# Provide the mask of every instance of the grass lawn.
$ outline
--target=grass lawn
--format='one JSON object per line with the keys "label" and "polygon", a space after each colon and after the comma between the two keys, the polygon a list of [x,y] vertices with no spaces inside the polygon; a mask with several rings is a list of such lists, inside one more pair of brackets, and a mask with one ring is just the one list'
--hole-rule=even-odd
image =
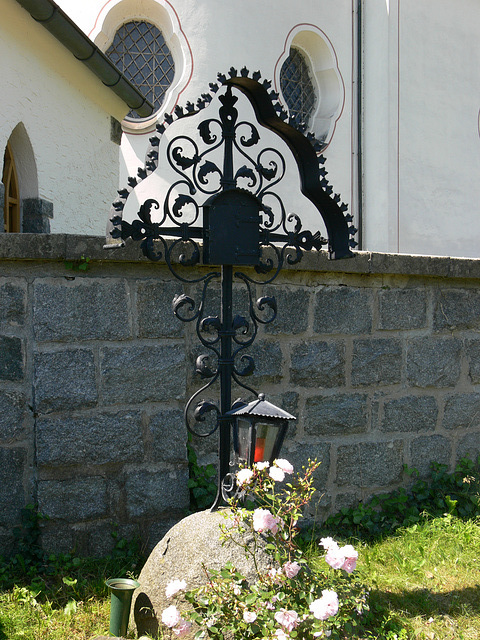
{"label": "grass lawn", "polygon": [[69,555],[52,556],[40,567],[33,565],[23,571],[14,564],[0,566],[0,640],[88,640],[98,635],[108,635],[110,603],[105,580],[110,577],[126,576],[139,571],[140,565],[135,546],[133,550],[126,548],[112,557],[104,559],[86,559],[73,557]]}
{"label": "grass lawn", "polygon": [[455,640],[472,640],[480,638],[480,518],[464,521],[448,515],[409,527],[382,541],[361,546],[359,567],[364,579],[371,587],[372,604],[388,611],[392,616],[401,621],[408,633],[407,638]]}
{"label": "grass lawn", "polygon": [[[376,542],[366,543],[354,543],[360,553],[358,568],[361,576],[371,589],[371,606],[378,624],[368,637],[387,640],[434,639],[471,640],[480,638],[480,519],[462,520],[449,515],[417,524]],[[16,580],[0,590],[0,640],[89,640],[96,635],[107,634],[109,622],[109,602],[103,580],[119,572],[139,571],[132,559],[89,560],[77,559],[66,556],[56,560],[55,572],[45,576],[39,574]],[[395,621],[389,632],[384,631],[388,619]],[[3,583],[9,583],[9,577],[3,573]],[[131,629],[129,637],[136,637]]]}

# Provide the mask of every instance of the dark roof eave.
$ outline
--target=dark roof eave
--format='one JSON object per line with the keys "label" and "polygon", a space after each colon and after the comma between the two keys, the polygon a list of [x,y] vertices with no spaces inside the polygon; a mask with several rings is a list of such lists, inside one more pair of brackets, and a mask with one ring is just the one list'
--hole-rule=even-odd
{"label": "dark roof eave", "polygon": [[151,116],[156,109],[129,80],[125,77],[109,59],[78,27],[62,10],[53,0],[16,0],[19,4],[25,8],[35,20],[41,24],[65,46],[75,57],[86,65],[99,79],[127,104],[130,109],[135,110],[138,115],[143,118]]}

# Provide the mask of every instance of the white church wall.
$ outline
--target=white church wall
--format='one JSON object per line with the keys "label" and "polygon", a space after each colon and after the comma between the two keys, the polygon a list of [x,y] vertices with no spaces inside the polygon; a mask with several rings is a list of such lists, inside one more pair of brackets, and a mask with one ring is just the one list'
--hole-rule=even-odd
{"label": "white church wall", "polygon": [[157,121],[162,121],[164,112],[171,112],[177,103],[182,107],[188,101],[195,102],[216,80],[218,72],[227,73],[232,66],[239,70],[246,66],[251,72],[261,70],[262,78],[271,79],[273,90],[280,91],[280,69],[293,42],[308,58],[317,95],[317,105],[313,117],[315,133],[329,144],[326,150],[328,177],[336,192],[354,209],[352,190],[352,105],[354,88],[352,84],[352,6],[350,1],[304,0],[296,5],[293,12],[291,2],[280,0],[274,4],[252,0],[234,4],[220,0],[136,0],[85,0],[81,4],[71,0],[60,0],[59,4],[101,48],[107,49],[116,30],[122,23],[136,18],[149,20],[160,28],[171,50],[175,63],[175,79],[156,118],[142,124],[126,125],[120,167],[120,186],[125,185],[128,175],[135,175],[139,166],[143,166],[151,135]]}
{"label": "white church wall", "polygon": [[[103,234],[105,224],[105,214],[117,185],[119,147],[110,140],[111,113],[121,120],[128,108],[67,50],[23,9],[15,1],[2,2],[0,53],[2,72],[2,118],[0,122],[0,151],[2,155],[8,140],[18,125],[22,133],[15,147],[15,135],[12,139],[14,152],[21,173],[25,166],[25,181],[19,175],[21,197],[38,197],[53,203],[53,218],[50,222],[51,233]],[[21,154],[33,154],[33,159],[30,163]],[[28,149],[22,144],[22,140],[32,146]]]}
{"label": "white church wall", "polygon": [[[86,0],[60,0],[59,4],[99,46],[106,48],[121,22],[136,18],[152,20],[163,30],[177,67],[174,81],[156,118],[129,126],[123,140],[118,185],[122,185],[144,162],[149,138],[158,120],[175,107],[197,99],[215,79],[218,71],[228,72],[229,67],[259,69],[279,90],[279,70],[292,42],[306,53],[313,68],[320,106],[314,117],[315,128],[327,135],[327,168],[331,182],[355,215],[354,224],[359,227],[357,197],[362,202],[363,250],[475,257],[480,256],[474,231],[480,193],[480,151],[479,128],[480,88],[476,75],[480,59],[480,46],[477,35],[480,22],[480,4],[474,0],[423,0],[371,0],[358,3],[352,0],[305,0],[292,6],[287,0],[279,0],[274,4],[250,0],[235,4],[218,0]],[[361,149],[357,150],[356,94],[357,12],[361,8],[361,83],[362,105]],[[362,175],[357,179],[357,152],[361,153]]]}
{"label": "white church wall", "polygon": [[480,257],[477,228],[478,206],[480,199],[480,150],[479,129],[480,85],[478,78],[480,51],[478,32],[480,25],[480,4],[471,0],[456,2],[425,0],[420,3],[413,0],[364,3],[365,43],[364,92],[364,150],[365,185],[364,198],[365,246],[368,250],[420,254]]}

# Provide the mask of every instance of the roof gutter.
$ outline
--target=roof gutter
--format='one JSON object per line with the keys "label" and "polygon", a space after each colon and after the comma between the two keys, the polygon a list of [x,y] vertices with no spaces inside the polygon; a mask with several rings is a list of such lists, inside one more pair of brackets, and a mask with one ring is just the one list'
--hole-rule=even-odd
{"label": "roof gutter", "polygon": [[133,110],[141,117],[150,117],[156,109],[140,92],[118,69],[109,59],[79,28],[61,9],[53,0],[16,0],[19,4],[25,8],[35,20],[41,24],[65,46],[75,57],[86,65],[101,81],[115,93]]}

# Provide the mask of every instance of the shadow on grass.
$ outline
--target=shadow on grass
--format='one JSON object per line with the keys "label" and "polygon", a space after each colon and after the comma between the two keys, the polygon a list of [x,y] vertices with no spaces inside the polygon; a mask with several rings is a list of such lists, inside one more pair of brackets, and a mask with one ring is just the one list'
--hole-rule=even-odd
{"label": "shadow on grass", "polygon": [[4,629],[4,627],[2,623],[0,621],[0,640],[8,640],[8,638],[3,629]]}
{"label": "shadow on grass", "polygon": [[418,615],[432,617],[446,615],[452,618],[462,615],[470,614],[476,616],[480,615],[480,584],[479,586],[443,592],[434,592],[428,589],[419,589],[409,590],[405,589],[398,593],[374,590],[371,593],[371,602],[379,604],[397,612],[401,612],[407,615],[416,616]]}

